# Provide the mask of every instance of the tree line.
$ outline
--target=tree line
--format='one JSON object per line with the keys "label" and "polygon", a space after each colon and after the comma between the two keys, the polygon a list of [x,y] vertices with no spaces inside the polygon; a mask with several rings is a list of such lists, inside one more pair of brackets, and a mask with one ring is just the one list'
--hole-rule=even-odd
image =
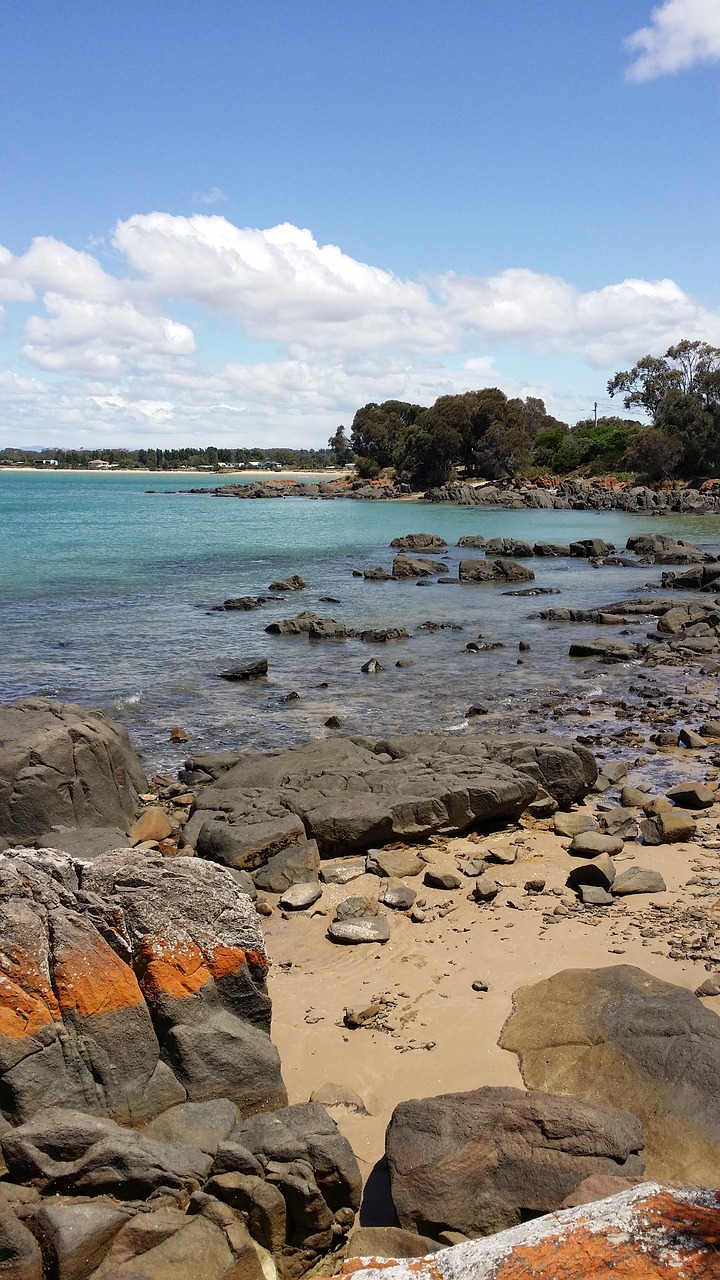
{"label": "tree line", "polygon": [[251,448],[200,447],[190,446],[175,448],[144,448],[132,450],[120,448],[84,449],[70,449],[52,448],[33,450],[8,447],[0,450],[0,465],[43,465],[45,461],[56,461],[59,467],[70,469],[87,469],[92,461],[101,460],[123,469],[135,469],[156,471],[205,468],[216,469],[220,463],[227,467],[246,467],[253,463],[268,461],[296,471],[319,471],[335,464],[335,456],[331,449]]}
{"label": "tree line", "polygon": [[354,456],[359,475],[371,478],[392,467],[397,478],[419,487],[442,484],[455,474],[496,480],[517,475],[631,473],[649,481],[716,475],[720,466],[720,349],[699,341],[683,340],[660,357],[645,356],[630,370],[617,372],[607,385],[610,397],[622,393],[625,410],[641,410],[651,422],[616,416],[580,420],[572,427],[549,414],[541,398],[508,398],[498,387],[439,397],[430,408],[398,400],[365,404],[354,416],[349,439],[341,426],[327,443],[338,459]]}

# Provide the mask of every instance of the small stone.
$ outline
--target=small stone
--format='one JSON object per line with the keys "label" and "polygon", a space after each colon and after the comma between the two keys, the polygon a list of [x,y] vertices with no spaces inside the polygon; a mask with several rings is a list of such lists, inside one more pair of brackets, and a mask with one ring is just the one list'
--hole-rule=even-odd
{"label": "small stone", "polygon": [[666,793],[668,799],[676,806],[690,810],[696,810],[710,807],[716,801],[716,791],[707,784],[689,781],[675,786]]}
{"label": "small stone", "polygon": [[493,899],[497,896],[500,887],[493,877],[489,873],[485,873],[477,879],[475,886],[474,893],[475,898],[479,901],[489,901]]}
{"label": "small stone", "polygon": [[476,980],[472,982],[472,990],[479,992],[487,992],[489,989],[488,985],[485,981],[481,980]]}
{"label": "small stone", "polygon": [[290,886],[282,895],[279,900],[280,908],[288,910],[305,910],[319,900],[322,894],[322,887],[317,883],[298,883]]}
{"label": "small stone", "polygon": [[613,884],[616,876],[615,867],[610,857],[606,854],[601,854],[591,863],[583,864],[573,868],[568,877],[570,884],[574,887],[582,887],[590,885],[600,886],[606,890]]}
{"label": "small stone", "polygon": [[337,729],[341,727],[341,719],[335,715],[331,715],[324,723],[324,727],[333,729]]}
{"label": "small stone", "polygon": [[678,738],[678,745],[694,750],[705,749],[709,745],[705,738],[691,729],[683,728],[680,732]]}
{"label": "small stone", "polygon": [[365,874],[366,869],[365,860],[352,860],[348,859],[338,862],[328,862],[322,864],[319,872],[320,880],[327,884],[343,885]]}
{"label": "small stone", "polygon": [[178,726],[175,726],[170,729],[169,734],[170,740],[174,743],[179,744],[189,741],[189,734],[182,728]]}
{"label": "small stone", "polygon": [[259,915],[264,917],[268,917],[272,915],[272,907],[268,900],[259,896],[255,899],[255,908]]}
{"label": "small stone", "polygon": [[263,658],[247,664],[237,666],[223,670],[219,674],[220,678],[232,682],[238,682],[251,680],[266,677],[268,672],[268,660]]}
{"label": "small stone", "polygon": [[333,942],[349,945],[369,943],[384,943],[388,941],[390,936],[389,923],[387,917],[383,915],[369,918],[352,918],[331,923],[328,930],[328,936]]}
{"label": "small stone", "polygon": [[526,881],[524,887],[526,892],[530,894],[539,894],[543,892],[546,886],[546,882],[545,878],[540,877],[536,877]]}
{"label": "small stone", "polygon": [[425,869],[425,864],[422,860],[414,851],[407,849],[390,849],[368,853],[366,868],[368,872],[389,878],[404,878],[418,875]]}
{"label": "small stone", "polygon": [[511,865],[515,863],[517,858],[517,851],[515,847],[505,847],[499,846],[495,848],[487,851],[487,857],[493,862],[505,865]]}
{"label": "small stone", "polygon": [[595,885],[583,885],[580,889],[580,896],[584,905],[603,906],[608,906],[613,904],[614,899],[606,890],[599,886]]}
{"label": "small stone", "polygon": [[591,813],[581,812],[559,812],[554,815],[553,826],[556,834],[565,837],[573,837],[584,832],[599,832],[599,825]]}
{"label": "small stone", "polygon": [[166,839],[173,833],[173,827],[168,816],[162,808],[154,807],[146,810],[133,825],[129,833],[128,839],[131,847],[148,842],[155,842]]}
{"label": "small stone", "polygon": [[358,1029],[376,1017],[382,1011],[382,1005],[377,1003],[361,1008],[346,1008],[343,1017],[343,1022],[345,1026],[351,1029]]}
{"label": "small stone", "polygon": [[406,911],[412,907],[416,898],[416,891],[401,880],[390,879],[383,884],[379,894],[379,900],[386,906],[392,909]]}
{"label": "small stone", "polygon": [[428,867],[424,876],[423,883],[428,887],[444,890],[455,890],[459,888],[462,882],[461,878],[458,874],[451,872],[444,872]]}
{"label": "small stone", "polygon": [[466,710],[465,717],[468,719],[479,717],[488,714],[488,708],[480,704],[473,704]]}
{"label": "small stone", "polygon": [[655,816],[644,820],[640,825],[640,830],[645,843],[652,844],[683,843],[692,840],[697,830],[697,824],[689,813],[668,808],[662,810]]}
{"label": "small stone", "polygon": [[698,997],[712,997],[720,995],[720,979],[713,977],[709,977],[696,989],[694,994]]}
{"label": "small stone", "polygon": [[383,671],[384,669],[377,659],[372,658],[362,665],[361,670],[362,673],[373,674],[377,674]]}

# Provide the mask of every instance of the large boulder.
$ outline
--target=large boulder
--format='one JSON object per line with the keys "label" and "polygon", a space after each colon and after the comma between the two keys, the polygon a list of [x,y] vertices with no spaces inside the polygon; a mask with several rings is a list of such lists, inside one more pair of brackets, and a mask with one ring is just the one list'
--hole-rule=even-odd
{"label": "large boulder", "polygon": [[177,1103],[229,1097],[245,1114],[286,1103],[277,1053],[269,1038],[270,1003],[265,984],[268,963],[258,917],[250,899],[222,867],[194,858],[168,858],[128,849],[102,855],[88,864],[53,851],[12,850],[0,855],[0,1103],[7,1120],[19,1125],[47,1106],[69,1108],[137,1126]]}
{"label": "large boulder", "polygon": [[101,711],[41,698],[23,698],[0,708],[0,837],[25,839],[37,837],[55,825],[69,827],[104,827],[121,825],[126,831],[138,812],[138,794],[147,790],[147,781],[124,728],[105,717]]}
{"label": "large boulder", "polygon": [[605,1105],[622,1105],[640,1118],[646,1133],[645,1159],[650,1176],[702,1184],[716,1181],[720,1158],[720,1018],[690,992],[625,964],[606,968],[566,970],[514,994],[514,1008],[501,1033],[501,1046],[518,1054],[523,1078],[528,1087],[569,1094]]}
{"label": "large boulder", "polygon": [[714,1280],[720,1279],[720,1253],[718,1249],[718,1192],[697,1188],[670,1189],[646,1182],[610,1198],[576,1208],[568,1208],[485,1239],[468,1241],[419,1259],[399,1261],[366,1256],[347,1260],[340,1275],[358,1280],[607,1280],[611,1275],[626,1280]]}
{"label": "large boulder", "polygon": [[628,1113],[573,1099],[511,1088],[484,1087],[473,1091],[404,1102],[395,1108],[387,1133],[386,1148],[393,1202],[402,1227],[435,1238],[448,1229],[471,1237],[490,1234],[519,1223],[527,1213],[544,1213],[556,1208],[585,1178],[594,1174],[639,1176],[644,1166],[638,1154],[644,1143],[641,1122]]}
{"label": "large boulder", "polygon": [[[436,833],[455,834],[482,822],[518,817],[543,786],[564,807],[583,798],[597,777],[593,756],[577,744],[539,737],[486,739],[474,735],[462,740],[429,733],[374,742],[342,737],[313,741],[271,755],[233,755],[225,769],[214,754],[206,767],[216,781],[198,794],[198,810],[226,815],[227,823],[214,819],[201,829],[197,851],[235,866],[254,866],[276,854],[278,832],[285,843],[297,843],[302,850],[302,833],[316,840],[322,858],[403,840],[422,840]],[[204,755],[188,760],[188,771],[205,770]],[[256,830],[262,834],[266,844],[254,838]]]}
{"label": "large boulder", "polygon": [[471,559],[462,559],[459,565],[459,576],[461,582],[475,583],[503,583],[533,580],[535,576],[532,570],[512,559],[479,560]]}

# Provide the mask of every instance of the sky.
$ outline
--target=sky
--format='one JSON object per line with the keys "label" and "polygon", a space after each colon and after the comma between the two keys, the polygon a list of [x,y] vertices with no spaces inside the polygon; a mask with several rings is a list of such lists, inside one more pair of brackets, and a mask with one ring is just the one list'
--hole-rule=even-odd
{"label": "sky", "polygon": [[720,344],[720,0],[364,0],[36,0],[0,6],[0,447],[322,446],[365,402],[397,398],[430,405],[439,395],[496,385],[512,396],[538,396],[565,422],[624,409],[605,390],[612,373],[685,337]]}

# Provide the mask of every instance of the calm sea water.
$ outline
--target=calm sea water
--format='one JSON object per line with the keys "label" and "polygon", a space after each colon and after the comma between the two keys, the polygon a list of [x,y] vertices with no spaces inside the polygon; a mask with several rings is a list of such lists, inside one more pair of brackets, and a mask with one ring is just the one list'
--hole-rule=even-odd
{"label": "calm sea water", "polygon": [[[538,586],[556,587],[562,594],[545,600],[504,596],[501,587],[367,582],[352,577],[353,568],[392,564],[389,542],[396,535],[421,531],[438,533],[450,543],[447,558],[453,572],[461,555],[453,546],[461,535],[510,536],[559,542],[597,535],[622,547],[631,532],[666,531],[720,551],[720,517],[639,517],[616,513],[481,510],[411,503],[287,500],[243,501],[146,490],[185,490],[204,482],[193,476],[0,473],[0,701],[35,693],[97,706],[125,722],[148,768],[175,767],[188,751],[215,748],[265,749],[326,732],[324,720],[338,714],[346,731],[371,735],[436,727],[463,729],[466,708],[481,701],[491,713],[481,724],[512,728],[525,723],[525,709],[553,688],[578,699],[618,678],[612,669],[592,672],[567,657],[569,641],[594,629],[547,625],[531,615],[547,604],[585,605],[609,603],[660,577],[652,568],[596,570],[579,561],[530,561]],[[392,646],[326,643],[268,636],[266,624],[308,608],[356,627],[400,625],[413,632],[411,640]],[[207,612],[228,596],[264,594],[270,582],[296,571],[306,579],[308,589],[249,613]],[[216,675],[226,665],[265,656],[271,663],[267,681],[230,685]],[[463,646],[479,635],[506,648],[471,656]],[[464,631],[417,632],[427,619],[459,623]],[[179,724],[192,736],[186,748],[170,746],[167,734]],[[386,668],[377,676],[362,675],[359,668],[372,655]],[[517,665],[519,639],[532,644],[522,666]],[[341,600],[336,606],[320,603],[326,594]],[[410,668],[396,668],[399,657],[413,661]],[[292,690],[301,696],[292,703],[283,700]]]}

